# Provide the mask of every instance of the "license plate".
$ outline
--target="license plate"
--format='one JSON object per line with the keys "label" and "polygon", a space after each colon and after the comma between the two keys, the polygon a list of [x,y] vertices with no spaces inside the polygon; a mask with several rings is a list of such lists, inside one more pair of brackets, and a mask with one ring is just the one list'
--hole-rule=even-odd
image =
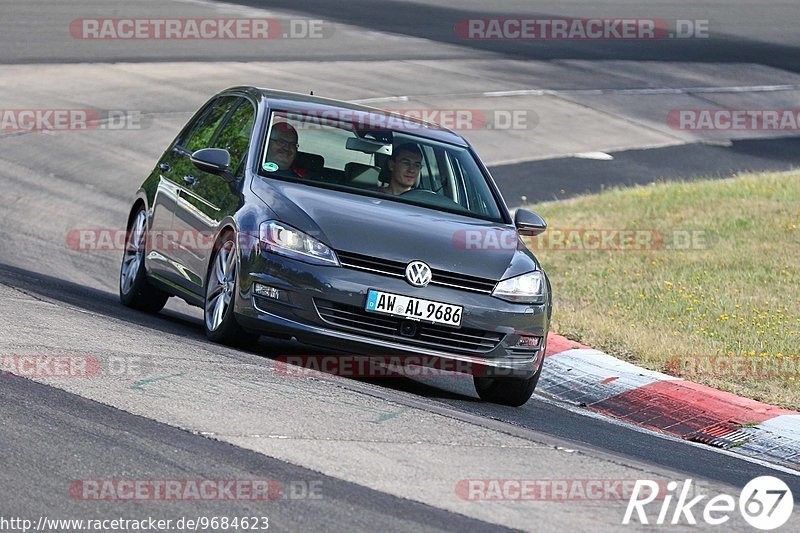
{"label": "license plate", "polygon": [[425,322],[448,325],[454,327],[460,327],[461,323],[463,306],[449,304],[373,290],[369,290],[365,311],[378,313]]}

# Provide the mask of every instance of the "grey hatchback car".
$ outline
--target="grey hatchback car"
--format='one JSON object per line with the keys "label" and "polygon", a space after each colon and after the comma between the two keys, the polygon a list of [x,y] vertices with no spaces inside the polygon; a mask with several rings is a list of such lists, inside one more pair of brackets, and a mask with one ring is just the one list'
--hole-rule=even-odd
{"label": "grey hatchback car", "polygon": [[147,312],[160,312],[169,297],[176,296],[204,309],[205,332],[210,340],[233,345],[266,334],[346,353],[365,355],[418,354],[437,361],[467,363],[481,399],[518,407],[529,400],[541,374],[552,308],[550,281],[522,238],[544,232],[546,224],[537,214],[521,209],[512,217],[487,169],[466,140],[446,128],[376,109],[307,95],[238,86],[215,95],[190,120],[162,156],[137,193],[127,220],[127,238],[120,274],[120,298],[124,305]]}

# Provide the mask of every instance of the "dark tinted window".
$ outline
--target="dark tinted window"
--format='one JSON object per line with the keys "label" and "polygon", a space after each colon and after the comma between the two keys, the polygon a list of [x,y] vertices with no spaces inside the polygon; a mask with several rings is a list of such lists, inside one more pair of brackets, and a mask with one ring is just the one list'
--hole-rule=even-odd
{"label": "dark tinted window", "polygon": [[231,157],[230,168],[233,173],[237,170],[242,159],[246,154],[253,125],[255,114],[255,110],[251,103],[245,99],[241,99],[240,103],[220,132],[215,142],[213,147],[225,149],[229,151]]}
{"label": "dark tinted window", "polygon": [[233,106],[238,102],[239,98],[230,96],[220,98],[215,102],[211,106],[191,129],[185,137],[182,144],[184,148],[191,152],[210,147],[214,134]]}

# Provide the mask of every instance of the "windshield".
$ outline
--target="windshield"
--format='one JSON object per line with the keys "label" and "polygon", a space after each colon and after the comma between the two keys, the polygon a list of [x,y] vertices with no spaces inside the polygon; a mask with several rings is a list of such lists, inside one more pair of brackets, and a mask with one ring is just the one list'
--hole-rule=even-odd
{"label": "windshield", "polygon": [[259,167],[261,176],[283,179],[370,196],[380,196],[392,200],[504,223],[501,211],[485,177],[469,150],[408,133],[409,122],[396,120],[407,127],[402,130],[367,128],[362,124],[332,118],[273,111],[268,124],[267,140]]}

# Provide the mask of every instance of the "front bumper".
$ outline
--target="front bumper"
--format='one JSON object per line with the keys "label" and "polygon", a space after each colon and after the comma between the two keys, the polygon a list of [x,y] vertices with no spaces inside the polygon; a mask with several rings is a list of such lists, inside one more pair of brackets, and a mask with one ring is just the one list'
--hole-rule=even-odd
{"label": "front bumper", "polygon": [[[403,279],[343,267],[317,266],[274,254],[252,250],[241,257],[239,286],[234,307],[239,322],[244,328],[263,334],[293,335],[301,342],[351,354],[370,355],[423,355],[467,363],[483,375],[532,377],[541,365],[549,323],[548,304],[514,304],[484,294],[445,287],[428,286],[423,288],[414,287]],[[411,296],[460,305],[464,308],[461,328],[457,329],[420,324],[414,336],[404,336],[399,329],[400,320],[364,312],[368,289]],[[253,289],[254,282],[276,288],[281,292],[280,300],[256,295]],[[517,343],[523,335],[540,338],[539,347],[518,347]],[[324,307],[337,307],[351,319],[334,320],[328,312],[319,312]],[[393,321],[399,325],[396,332],[389,330]]]}

